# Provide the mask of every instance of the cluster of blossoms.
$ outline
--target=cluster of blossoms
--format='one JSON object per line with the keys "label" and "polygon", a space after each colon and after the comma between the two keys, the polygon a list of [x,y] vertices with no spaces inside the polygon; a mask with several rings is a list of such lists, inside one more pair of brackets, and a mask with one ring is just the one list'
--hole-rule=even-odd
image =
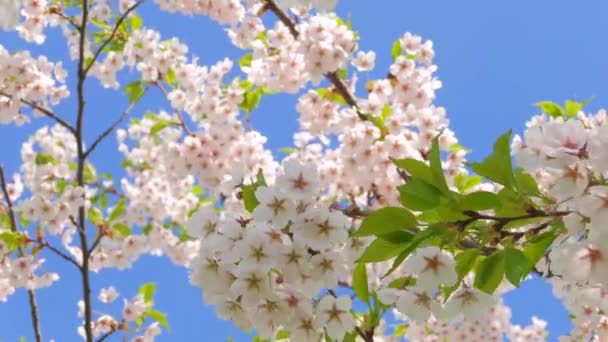
{"label": "cluster of blossoms", "polygon": [[278,176],[273,186],[259,186],[255,192],[256,198],[261,202],[247,219],[244,211],[228,210],[218,215],[210,206],[201,207],[187,223],[188,234],[201,240],[199,255],[192,266],[191,282],[203,289],[205,301],[215,305],[219,316],[230,320],[243,329],[255,328],[261,336],[270,337],[281,327],[289,327],[291,341],[309,341],[321,339],[324,327],[328,335],[335,339],[340,339],[354,328],[355,322],[351,314],[352,304],[348,296],[336,297],[326,293],[325,289],[336,289],[347,277],[355,259],[361,254],[363,244],[348,237],[349,220],[343,213],[315,200],[315,194],[320,190],[318,176],[315,167],[309,164],[303,165],[291,158],[284,162],[283,173]]}
{"label": "cluster of blossoms", "polygon": [[604,152],[608,134],[605,111],[601,111],[594,115],[589,115],[579,112],[576,118],[568,120],[550,118],[546,116],[537,116],[528,122],[524,139],[516,138],[514,142],[515,157],[520,165],[532,174],[552,199],[555,209],[570,213],[563,217],[564,233],[560,236],[547,255],[538,266],[553,285],[556,296],[563,299],[566,306],[573,315],[574,328],[571,339],[600,340],[608,336],[606,311],[604,305],[608,283],[606,258],[608,254],[606,247],[607,237],[605,226],[608,218],[608,187],[604,184],[608,169],[608,155]]}
{"label": "cluster of blossoms", "polygon": [[[398,56],[390,67],[389,78],[371,81],[368,97],[360,100],[362,110],[375,120],[382,120],[385,128],[380,128],[370,120],[362,121],[356,111],[348,107],[343,107],[331,100],[333,90],[329,89],[330,94],[310,91],[302,96],[298,102],[297,109],[300,113],[301,131],[296,142],[298,156],[304,160],[315,161],[319,166],[322,184],[330,188],[328,197],[335,196],[341,198],[355,197],[359,205],[368,206],[366,196],[371,192],[385,204],[398,204],[399,199],[396,187],[403,182],[390,158],[409,158],[424,160],[424,155],[430,148],[433,138],[442,133],[439,140],[441,149],[449,152],[444,165],[449,182],[457,175],[464,172],[465,150],[450,148],[457,145],[457,139],[449,128],[445,109],[431,105],[436,91],[442,84],[432,75],[436,68],[432,63],[433,52],[431,42],[420,43],[421,37],[405,34],[399,42],[408,55]],[[336,136],[340,144],[334,149],[328,143],[332,136]]]}
{"label": "cluster of blossoms", "polygon": [[[47,272],[37,275],[36,271],[40,269],[45,260],[25,255],[20,255],[20,257],[13,259],[9,258],[12,248],[0,239],[0,301],[6,301],[8,297],[18,288],[34,289],[48,287],[55,281],[59,279],[59,275],[55,273]],[[5,185],[10,202],[17,200],[22,194],[24,186],[19,175],[17,173],[11,182]],[[8,203],[4,200],[0,200],[0,212],[4,212],[8,211]],[[4,229],[0,228],[0,234],[5,234],[11,231],[7,227]],[[14,237],[17,238],[27,238],[27,236]]]}
{"label": "cluster of blossoms", "polygon": [[[497,342],[504,341],[506,336],[510,342],[542,342],[547,340],[546,322],[534,317],[532,319],[532,324],[526,327],[511,324],[511,310],[502,303],[498,303],[486,311],[484,315],[476,319],[466,319],[456,323],[448,324],[434,317],[429,318],[426,322],[412,322],[408,321],[404,323],[407,327],[405,331],[404,337],[411,341],[422,341],[429,342],[434,341],[467,342],[474,342],[490,341]],[[404,316],[397,312],[395,315],[396,319],[407,320],[410,316]]]}
{"label": "cluster of blossoms", "polygon": [[[119,319],[115,316],[107,314],[100,315],[95,322],[91,322],[94,336],[101,337],[118,330],[130,331],[132,328],[134,332],[141,331],[144,333],[139,335],[135,334],[132,340],[134,342],[153,342],[156,336],[160,335],[161,331],[160,322],[152,322],[143,329],[141,328],[142,322],[138,322],[141,318],[152,305],[150,301],[146,301],[144,295],[138,294],[130,300],[123,298],[123,309]],[[112,304],[120,295],[113,286],[101,289],[98,298],[99,302],[106,304]],[[84,301],[78,301],[78,317],[84,317]],[[80,326],[78,332],[84,339],[85,335],[84,327]]]}
{"label": "cluster of blossoms", "polygon": [[[12,55],[0,44],[0,65],[2,65],[2,73],[0,77],[0,123],[5,124],[14,122],[20,125],[30,120],[22,111],[26,107],[30,107],[25,103],[36,103],[43,109],[50,105],[56,105],[63,99],[70,95],[65,84],[66,73],[61,62],[55,63],[49,62],[47,58],[43,56],[36,58],[32,57],[28,51],[18,52]],[[34,109],[33,114],[39,116],[44,114]]]}
{"label": "cluster of blossoms", "polygon": [[17,288],[24,288],[32,290],[47,287],[59,279],[59,275],[51,272],[43,272],[39,275],[36,273],[41,267],[45,260],[28,256],[24,256],[13,259],[8,258],[10,252],[7,246],[0,240],[0,301],[5,302],[9,295],[13,294]]}

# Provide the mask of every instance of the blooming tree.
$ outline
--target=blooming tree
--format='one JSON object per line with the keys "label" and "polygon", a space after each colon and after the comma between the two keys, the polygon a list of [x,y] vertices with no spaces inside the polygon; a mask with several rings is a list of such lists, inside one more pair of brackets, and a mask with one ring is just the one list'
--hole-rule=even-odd
{"label": "blooming tree", "polygon": [[[268,0],[155,0],[161,10],[190,15],[206,15],[224,27],[233,44],[244,52],[237,64],[228,58],[208,67],[189,57],[187,45],[148,28],[136,10],[145,0],[25,0],[0,0],[0,22],[4,29],[15,29],[23,40],[44,45],[47,30],[61,28],[76,73],[74,85],[67,81],[67,66],[26,51],[10,52],[0,44],[0,123],[7,125],[36,125],[36,117],[48,117],[54,125],[40,127],[21,147],[22,166],[11,178],[1,166],[0,300],[7,301],[15,291],[27,291],[36,341],[43,341],[36,298],[39,289],[54,285],[60,275],[40,267],[48,257],[69,263],[80,272],[83,296],[77,307],[83,325],[74,327],[86,342],[136,334],[133,341],[152,341],[169,325],[164,313],[154,306],[154,283],[142,284],[136,297],[125,298],[112,286],[91,294],[91,273],[107,268],[127,269],[143,254],[163,255],[188,271],[191,285],[202,289],[204,302],[214,305],[218,316],[245,330],[255,330],[258,340],[321,341],[503,341],[543,341],[546,337],[545,322],[537,318],[527,328],[510,323],[510,311],[499,298],[533,273],[547,280],[570,311],[575,329],[561,341],[599,341],[608,337],[608,254],[606,225],[608,210],[608,128],[605,111],[584,113],[585,102],[538,103],[543,113],[532,118],[523,137],[506,133],[497,139],[492,154],[480,162],[467,162],[467,153],[449,127],[445,109],[432,104],[440,82],[435,76],[433,43],[407,32],[390,47],[393,62],[383,78],[367,81],[365,93],[357,92],[358,75],[374,69],[376,52],[358,50],[358,35],[351,25],[332,12],[336,1]],[[262,97],[276,93],[298,94],[299,129],[285,159],[278,161],[264,145],[267,138],[251,126],[249,119]],[[88,82],[125,92],[130,105],[98,136],[86,136]],[[125,174],[111,175],[93,164],[90,158],[100,144],[115,134]],[[135,117],[131,113],[150,91],[166,98],[166,110]],[[55,107],[70,96],[77,98],[76,115],[56,112]],[[104,312],[104,305],[119,299],[125,302],[122,312]],[[128,85],[117,82],[118,73],[133,75]],[[268,25],[261,17],[275,18]]]}

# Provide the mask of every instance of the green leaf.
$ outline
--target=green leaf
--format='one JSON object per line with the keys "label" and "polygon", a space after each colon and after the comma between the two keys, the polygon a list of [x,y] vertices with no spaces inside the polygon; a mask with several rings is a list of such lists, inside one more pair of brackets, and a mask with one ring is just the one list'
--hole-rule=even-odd
{"label": "green leaf", "polygon": [[486,178],[494,181],[510,189],[514,187],[515,183],[511,160],[510,147],[510,142],[511,130],[499,137],[494,145],[493,153],[482,162],[480,163],[467,163],[476,173]]}
{"label": "green leaf", "polygon": [[470,249],[462,252],[455,256],[456,267],[456,271],[459,279],[458,283],[472,270],[479,255],[479,250],[475,249]]}
{"label": "green leaf", "polygon": [[243,110],[248,113],[251,113],[259,104],[264,93],[264,88],[259,87],[252,90],[245,92],[243,101],[239,104],[239,108]]}
{"label": "green leaf", "polygon": [[493,209],[501,206],[501,202],[499,197],[495,193],[483,191],[478,191],[467,194],[462,198],[458,204],[458,207],[462,210],[470,210],[475,211]]}
{"label": "green leaf", "polygon": [[245,207],[248,212],[253,212],[253,211],[259,204],[260,203],[255,196],[255,192],[257,188],[255,185],[251,184],[252,185],[243,185],[242,188],[242,198],[244,202]]}
{"label": "green leaf", "polygon": [[289,155],[295,152],[295,149],[293,148],[288,147],[284,147],[279,149],[280,152],[285,154],[288,155]]}
{"label": "green leaf", "polygon": [[522,194],[530,196],[539,196],[540,192],[537,184],[533,177],[520,168],[516,168],[514,174],[516,186],[516,189]]}
{"label": "green leaf", "polygon": [[138,80],[130,83],[125,87],[124,92],[127,94],[130,105],[136,102],[143,96],[145,92],[145,88],[143,87],[142,82]]}
{"label": "green leaf", "polygon": [[276,333],[274,341],[277,341],[289,339],[290,336],[288,331],[283,329],[281,329]]}
{"label": "green leaf", "polygon": [[503,278],[505,271],[505,256],[503,251],[498,251],[482,260],[476,268],[476,274],[474,283],[475,287],[489,294],[492,294],[500,284]]}
{"label": "green leaf", "polygon": [[330,90],[325,88],[320,88],[316,90],[316,92],[322,99],[333,102],[343,105],[347,105],[346,101],[340,94],[335,91]]}
{"label": "green leaf", "polygon": [[456,267],[456,271],[458,278],[456,284],[450,287],[444,288],[444,298],[448,298],[454,291],[460,287],[460,284],[464,278],[474,267],[479,256],[479,250],[475,249],[469,249],[462,252],[455,256]]}
{"label": "green leaf", "polygon": [[358,298],[365,303],[369,303],[369,296],[368,281],[366,267],[365,263],[358,263],[355,268],[353,272],[352,280],[353,284],[353,289]]}
{"label": "green leaf", "polygon": [[112,210],[110,214],[109,219],[110,222],[115,220],[119,218],[124,214],[126,207],[126,200],[125,198],[121,198],[120,200]]}
{"label": "green leaf", "polygon": [[519,286],[521,282],[529,273],[533,266],[531,265],[530,261],[522,251],[509,247],[504,250],[505,256],[505,274],[507,279],[515,286]]}
{"label": "green leaf", "polygon": [[137,30],[141,28],[143,24],[143,22],[142,18],[135,14],[132,14],[130,18],[129,17],[129,22],[130,26],[133,31]]}
{"label": "green leaf", "polygon": [[557,232],[549,231],[538,235],[526,242],[523,248],[523,254],[526,256],[530,263],[530,267],[533,268],[545,254],[547,250],[558,236]]}
{"label": "green leaf", "polygon": [[152,282],[148,282],[150,283],[143,284],[139,289],[138,293],[142,295],[144,298],[145,303],[151,303],[156,290],[156,284]]}
{"label": "green leaf", "polygon": [[359,262],[369,263],[372,262],[379,262],[391,259],[399,255],[404,249],[408,247],[407,242],[413,238],[412,234],[405,232],[398,232],[403,234],[408,237],[408,238],[401,242],[390,241],[382,238],[382,236],[373,241],[366,249],[362,256],[360,257]]}
{"label": "green leaf", "polygon": [[57,165],[58,163],[56,159],[49,154],[42,153],[38,153],[37,155],[36,153],[35,161],[36,165],[44,165],[48,164]]}
{"label": "green leaf", "polygon": [[397,59],[397,57],[401,55],[402,53],[401,39],[396,39],[392,46],[391,53],[391,54],[393,61]]}
{"label": "green leaf", "polygon": [[468,192],[478,185],[482,183],[482,178],[477,175],[468,175],[464,173],[460,173],[455,176],[454,183],[457,188],[459,192],[464,193]]}
{"label": "green leaf", "polygon": [[156,321],[162,326],[166,329],[169,330],[168,320],[167,319],[164,313],[161,312],[157,310],[155,310],[149,309],[151,310],[147,310],[144,314],[148,317]]}
{"label": "green leaf", "polygon": [[104,220],[103,219],[103,214],[99,209],[95,207],[91,207],[88,211],[88,217],[91,222],[95,225],[98,226],[102,224],[103,224]]}
{"label": "green leaf", "polygon": [[149,134],[151,135],[155,135],[167,127],[177,124],[175,122],[163,120],[160,120],[151,127]]}
{"label": "green leaf", "polygon": [[541,101],[534,104],[539,107],[540,107],[543,112],[544,113],[550,116],[555,118],[564,116],[564,110],[562,107],[555,103],[548,101]]}
{"label": "green leaf", "polygon": [[430,162],[430,167],[434,178],[434,182],[432,184],[436,186],[442,193],[449,194],[449,188],[446,181],[441,161],[439,143],[439,138],[438,136],[433,139],[432,146],[431,150],[429,151],[428,158]]}
{"label": "green leaf", "polygon": [[405,170],[411,177],[423,180],[428,183],[434,185],[434,177],[430,167],[425,162],[415,159],[408,158],[406,159],[391,159],[394,165],[400,168]]}
{"label": "green leaf", "polygon": [[391,274],[398,268],[405,259],[408,256],[420,245],[424,243],[425,241],[443,234],[445,231],[445,227],[438,225],[432,225],[426,229],[419,232],[415,235],[404,250],[398,256],[394,261],[391,267],[392,268],[381,277],[384,278]]}
{"label": "green leaf", "polygon": [[251,66],[252,58],[253,60],[253,54],[251,53],[245,54],[245,55],[239,59],[238,63],[241,68]]}
{"label": "green leaf", "polygon": [[84,183],[93,183],[97,182],[97,176],[96,171],[93,165],[92,164],[87,162],[84,167],[83,172]]}
{"label": "green leaf", "polygon": [[357,237],[375,235],[380,235],[392,232],[398,231],[417,226],[417,221],[414,215],[406,209],[398,207],[385,207],[372,213],[364,219],[358,230],[352,234]]}
{"label": "green leaf", "polygon": [[420,211],[432,209],[439,205],[441,192],[434,186],[424,181],[414,178],[413,178],[404,185],[397,187],[400,194],[400,200],[403,205],[404,206],[413,210]]}
{"label": "green leaf", "polygon": [[578,113],[584,106],[583,104],[575,101],[570,100],[566,100],[565,103],[566,118],[575,118]]}
{"label": "green leaf", "polygon": [[112,226],[113,231],[120,235],[121,236],[126,237],[131,235],[133,233],[132,232],[128,225],[127,225],[123,223],[117,223]]}
{"label": "green leaf", "polygon": [[17,232],[7,231],[0,233],[0,240],[4,242],[9,251],[13,251],[19,247],[23,245],[23,240],[21,234]]}

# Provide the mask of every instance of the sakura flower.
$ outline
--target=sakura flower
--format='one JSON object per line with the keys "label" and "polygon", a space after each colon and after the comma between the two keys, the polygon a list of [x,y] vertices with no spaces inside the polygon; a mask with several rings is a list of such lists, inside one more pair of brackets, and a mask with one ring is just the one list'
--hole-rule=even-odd
{"label": "sakura flower", "polygon": [[344,296],[337,298],[329,295],[322,298],[318,304],[316,321],[319,325],[325,327],[326,333],[333,339],[342,340],[344,335],[355,327],[355,321],[350,311],[352,308],[352,303],[350,297]]}
{"label": "sakura flower", "polygon": [[428,289],[417,287],[415,287],[402,292],[396,304],[396,308],[402,313],[408,316],[412,320],[419,322],[426,321],[429,317],[430,314],[438,315],[441,311],[441,307],[437,301],[433,298],[432,293],[428,291]]}
{"label": "sakura flower", "polygon": [[257,206],[252,214],[256,220],[261,222],[272,221],[273,225],[280,228],[286,226],[291,218],[295,216],[295,206],[293,202],[286,193],[282,193],[277,188],[260,187],[256,190],[255,195],[260,204]]}
{"label": "sakura flower", "polygon": [[374,51],[364,52],[359,50],[356,57],[352,62],[353,66],[360,71],[368,71],[374,69],[375,63],[376,55]]}
{"label": "sakura flower", "polygon": [[113,302],[119,295],[119,294],[114,287],[110,287],[108,288],[104,288],[100,290],[99,296],[98,298],[100,302],[107,304]]}
{"label": "sakura flower", "polygon": [[448,299],[445,306],[445,316],[449,319],[455,318],[461,315],[468,319],[479,319],[495,302],[495,298],[492,296],[475,288],[462,287],[454,292]]}
{"label": "sakura flower", "polygon": [[457,280],[457,275],[455,269],[455,264],[453,256],[445,252],[434,246],[430,246],[419,249],[406,260],[404,264],[406,268],[418,276],[417,280],[417,284],[428,289],[432,289],[441,284],[451,286],[455,284]]}
{"label": "sakura flower", "polygon": [[21,0],[0,0],[0,25],[4,30],[8,30],[13,28],[16,26],[20,16],[19,11],[21,4]]}
{"label": "sakura flower", "polygon": [[294,159],[288,159],[284,164],[284,174],[278,177],[275,184],[284,191],[289,196],[293,199],[308,199],[312,197],[317,189],[318,183],[318,172],[315,166],[311,164],[304,165]]}

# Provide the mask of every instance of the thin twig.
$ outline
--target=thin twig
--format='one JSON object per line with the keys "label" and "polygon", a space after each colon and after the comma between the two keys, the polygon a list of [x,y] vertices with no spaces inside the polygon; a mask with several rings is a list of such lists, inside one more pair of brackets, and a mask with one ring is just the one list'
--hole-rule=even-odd
{"label": "thin twig", "polygon": [[97,342],[102,342],[104,341],[116,332],[116,330],[111,330],[113,331],[110,331],[101,336]]}
{"label": "thin twig", "polygon": [[[50,110],[39,105],[33,102],[27,100],[21,99],[20,102],[42,113],[48,117],[54,120],[59,124],[67,129],[74,134],[75,132],[75,128]],[[13,96],[0,90],[0,96],[3,96],[12,100]]]}
{"label": "thin twig", "polygon": [[120,26],[130,13],[135,10],[138,6],[142,4],[145,0],[139,0],[125,11],[117,20],[113,29],[109,37],[102,43],[94,54],[91,60],[88,65],[84,69],[84,74],[86,75],[92,67],[105,47],[113,41],[120,27]]}
{"label": "thin twig", "polygon": [[[110,126],[97,137],[89,148],[85,152],[83,157],[86,159],[105,138],[119,125],[120,125],[129,114],[135,107],[139,101],[139,100],[131,103],[127,108],[114,122],[111,126]],[[144,94],[147,92],[148,88],[147,86],[144,90]]]}
{"label": "thin twig", "polygon": [[63,252],[57,248],[51,245],[47,242],[43,242],[43,247],[47,248],[65,260],[71,263],[77,267],[79,270],[82,266],[72,257]]}
{"label": "thin twig", "polygon": [[[180,111],[176,109],[174,109],[175,112],[179,119],[180,123],[180,125],[188,135],[192,135],[192,133],[187,126],[183,117]],[[168,100],[168,94],[167,90],[162,86],[162,84],[158,81],[154,83],[161,91]]]}
{"label": "thin twig", "polygon": [[[32,320],[32,324],[35,335],[36,342],[42,342],[42,336],[40,324],[39,313],[35,293],[33,289],[29,289],[27,290],[30,309],[30,313]],[[10,227],[11,231],[16,232],[18,231],[16,216],[14,211],[12,202],[8,191],[6,177],[5,179],[4,167],[0,164],[0,183],[6,204],[8,208],[8,213],[10,221]],[[22,257],[26,255],[24,248],[21,245],[18,249],[19,255]]]}
{"label": "thin twig", "polygon": [[[348,89],[341,78],[337,74],[336,72],[331,72],[324,74],[325,78],[331,82],[337,92],[343,97],[347,104],[355,110],[360,120],[365,121],[369,121],[368,117],[360,109],[355,98]],[[297,39],[299,34],[294,22],[289,17],[285,11],[278,6],[275,0],[265,0],[265,4],[271,12],[273,12],[279,19],[289,30],[293,37]]]}

